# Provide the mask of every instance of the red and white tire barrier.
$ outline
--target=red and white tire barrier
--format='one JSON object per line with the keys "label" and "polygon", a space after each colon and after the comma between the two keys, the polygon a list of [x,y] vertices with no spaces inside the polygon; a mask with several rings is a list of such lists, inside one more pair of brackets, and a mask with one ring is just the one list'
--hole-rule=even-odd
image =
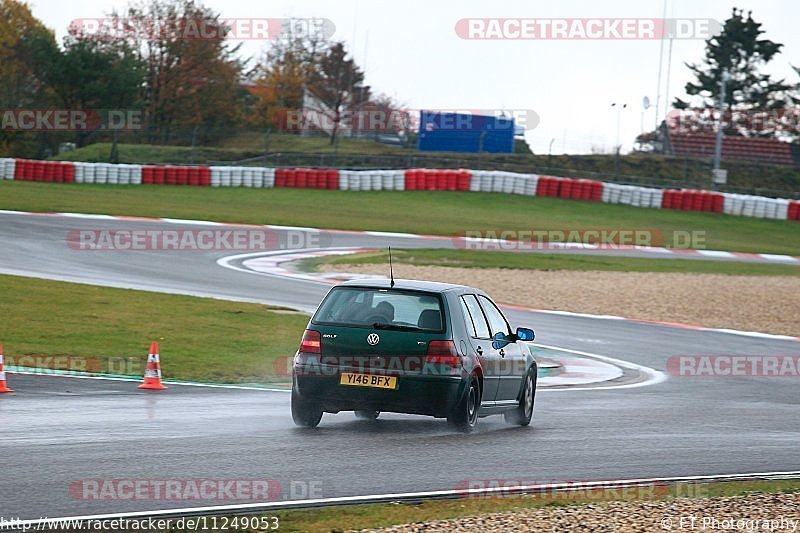
{"label": "red and white tire barrier", "polygon": [[339,171],[334,169],[313,169],[297,168],[291,169],[279,168],[274,170],[274,187],[325,189],[335,190],[339,188]]}
{"label": "red and white tire barrier", "polygon": [[142,165],[124,164],[115,165],[106,163],[91,163],[75,162],[75,183],[111,184],[134,185],[138,185],[142,183]]}
{"label": "red and white tire barrier", "polygon": [[471,173],[471,178],[469,190],[475,192],[495,192],[533,196],[537,195],[537,189],[539,180],[539,176],[534,174],[523,174],[501,171],[472,170],[474,171],[463,171]]}
{"label": "red and white tire barrier", "polygon": [[647,208],[662,208],[664,190],[658,189],[609,183],[603,183],[603,187],[601,197],[601,201],[605,203],[621,204]]}
{"label": "red and white tire barrier", "polygon": [[210,186],[215,187],[238,187],[261,188],[271,188],[275,186],[275,169],[262,167],[244,167],[212,166],[210,169]]}
{"label": "red and white tire barrier", "polygon": [[[785,220],[798,220],[797,214],[790,212],[792,205],[800,205],[800,202],[793,201],[785,199],[779,199],[767,198],[756,196],[725,193],[723,212],[732,215]],[[796,212],[797,207],[793,208]]]}
{"label": "red and white tire barrier", "polygon": [[13,180],[15,172],[15,160],[10,158],[0,158],[0,180],[4,179],[9,180]]}
{"label": "red and white tire barrier", "polygon": [[360,191],[377,190],[406,190],[406,171],[402,170],[338,170],[338,181],[340,190]]}
{"label": "red and white tire barrier", "polygon": [[20,181],[54,182],[65,183],[71,183],[75,181],[75,165],[70,162],[38,161],[21,159],[11,160],[11,165],[6,158],[2,169],[4,179],[12,179]]}
{"label": "red and white tire barrier", "polygon": [[405,190],[448,191],[470,191],[471,172],[467,170],[433,169],[407,169],[405,172]]}
{"label": "red and white tire barrier", "polygon": [[445,169],[384,169],[362,170],[306,168],[276,168],[229,166],[176,166],[40,161],[0,158],[0,179],[44,182],[137,185],[168,185],[261,188],[279,187],[354,191],[403,190],[483,192],[539,196],[627,205],[635,207],[721,213],[729,215],[782,220],[800,220],[800,201],[739,194],[687,189],[664,189],[609,183],[591,180],[489,170]]}

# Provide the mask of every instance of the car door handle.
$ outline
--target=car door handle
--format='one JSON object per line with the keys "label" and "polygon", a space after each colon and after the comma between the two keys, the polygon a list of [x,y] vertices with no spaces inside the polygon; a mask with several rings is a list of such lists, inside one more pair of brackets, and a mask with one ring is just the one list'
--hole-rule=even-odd
{"label": "car door handle", "polygon": [[476,349],[476,353],[477,351],[478,355],[482,355],[483,354],[483,350],[481,346],[478,346]]}

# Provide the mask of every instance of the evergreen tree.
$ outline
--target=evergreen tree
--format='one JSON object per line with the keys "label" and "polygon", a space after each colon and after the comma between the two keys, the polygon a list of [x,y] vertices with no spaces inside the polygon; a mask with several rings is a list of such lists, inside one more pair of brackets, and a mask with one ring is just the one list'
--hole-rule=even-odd
{"label": "evergreen tree", "polygon": [[673,106],[678,109],[687,109],[693,104],[700,108],[715,108],[718,104],[720,93],[720,82],[725,71],[730,75],[725,87],[726,118],[726,133],[755,136],[774,136],[777,131],[774,120],[787,105],[789,85],[783,80],[776,81],[769,75],[762,72],[762,68],[781,52],[783,45],[762,37],[765,32],[761,24],[753,20],[751,11],[744,16],[743,11],[734,8],[731,17],[726,20],[720,33],[706,41],[705,58],[702,64],[686,64],[697,80],[686,83],[685,92],[694,99],[691,103],[676,97]]}

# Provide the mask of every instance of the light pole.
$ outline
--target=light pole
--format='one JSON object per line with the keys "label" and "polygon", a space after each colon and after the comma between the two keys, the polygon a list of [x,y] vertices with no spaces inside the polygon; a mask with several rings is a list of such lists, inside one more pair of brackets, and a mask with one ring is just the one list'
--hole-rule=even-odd
{"label": "light pole", "polygon": [[650,105],[650,100],[648,96],[644,96],[642,100],[642,109],[640,119],[640,133],[644,133],[644,118],[645,112],[649,109]]}
{"label": "light pole", "polygon": [[720,168],[722,143],[723,139],[724,110],[725,106],[726,88],[727,83],[730,78],[730,74],[727,70],[723,70],[720,77],[720,93],[718,107],[718,111],[719,115],[716,134],[715,150],[714,154],[712,176],[712,187],[715,188],[716,184],[724,184],[726,181],[726,172]]}
{"label": "light pole", "polygon": [[[659,112],[661,95],[661,87],[663,64],[664,34],[662,30],[660,39],[658,68],[657,85],[655,108],[654,126],[654,130],[658,129]],[[665,24],[667,11],[667,0],[664,0],[663,5],[661,22]]]}
{"label": "light pole", "polygon": [[617,152],[619,149],[620,125],[621,111],[627,108],[627,103],[623,103],[619,105],[615,102],[611,103],[611,107],[616,108],[617,113],[616,132],[616,142],[615,146],[617,147]]}
{"label": "light pole", "polygon": [[620,164],[620,151],[621,147],[620,142],[620,131],[621,111],[627,108],[627,102],[619,105],[615,102],[611,103],[611,107],[616,108],[617,113],[616,130],[615,157],[615,172],[617,179],[619,178]]}

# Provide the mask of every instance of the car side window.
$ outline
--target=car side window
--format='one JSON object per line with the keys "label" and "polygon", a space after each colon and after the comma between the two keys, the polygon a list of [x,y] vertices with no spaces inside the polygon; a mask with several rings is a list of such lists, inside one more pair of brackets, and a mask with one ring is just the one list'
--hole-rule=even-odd
{"label": "car side window", "polygon": [[510,335],[510,330],[509,325],[500,311],[491,300],[483,296],[480,296],[481,305],[489,322],[492,335],[501,332],[506,335]]}
{"label": "car side window", "polygon": [[465,312],[465,318],[469,328],[471,325],[471,333],[474,338],[487,339],[491,337],[488,323],[487,322],[475,296],[470,294],[462,296],[462,307]]}

